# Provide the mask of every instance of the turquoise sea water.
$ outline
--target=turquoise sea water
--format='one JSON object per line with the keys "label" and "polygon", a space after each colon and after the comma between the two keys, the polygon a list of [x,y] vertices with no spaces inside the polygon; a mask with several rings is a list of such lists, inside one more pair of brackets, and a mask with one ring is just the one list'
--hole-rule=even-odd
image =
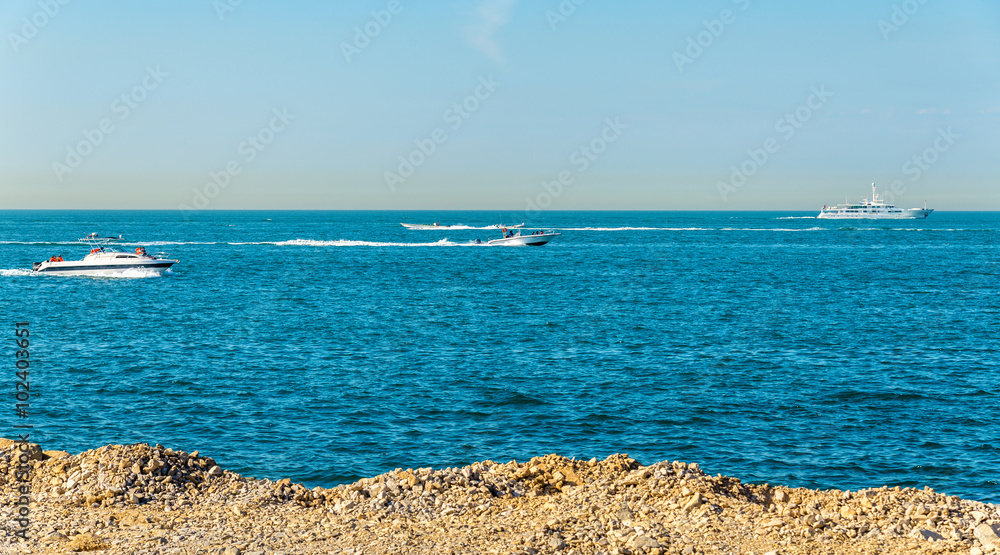
{"label": "turquoise sea water", "polygon": [[[202,452],[238,473],[330,486],[400,467],[455,466],[478,460],[520,460],[552,452],[584,459],[624,451],[644,463],[680,459],[745,480],[824,488],[855,488],[884,485],[921,486],[985,501],[1000,502],[1000,380],[999,213],[934,213],[928,220],[885,222],[816,221],[814,213],[722,212],[552,212],[529,223],[563,233],[545,248],[475,246],[498,233],[482,229],[407,231],[399,222],[493,224],[499,215],[481,212],[76,212],[4,211],[0,213],[0,314],[10,339],[5,349],[6,437],[15,436],[14,321],[31,322],[31,436],[46,448],[78,451],[110,443],[146,442]],[[182,261],[166,276],[103,278],[28,275],[32,263],[56,254],[75,260],[88,252],[76,239],[92,232],[126,237],[125,246],[167,252]],[[512,212],[502,216],[511,223],[525,218]]]}

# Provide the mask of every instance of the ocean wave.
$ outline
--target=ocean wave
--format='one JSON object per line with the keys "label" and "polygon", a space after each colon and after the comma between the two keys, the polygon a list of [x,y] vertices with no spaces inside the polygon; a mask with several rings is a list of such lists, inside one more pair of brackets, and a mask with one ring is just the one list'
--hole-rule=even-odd
{"label": "ocean wave", "polygon": [[5,277],[12,277],[29,276],[33,274],[32,270],[24,269],[0,269],[0,276]]}

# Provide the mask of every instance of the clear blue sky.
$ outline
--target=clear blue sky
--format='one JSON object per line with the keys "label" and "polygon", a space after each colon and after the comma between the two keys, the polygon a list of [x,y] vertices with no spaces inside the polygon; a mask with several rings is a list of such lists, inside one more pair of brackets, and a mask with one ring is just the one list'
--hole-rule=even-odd
{"label": "clear blue sky", "polygon": [[[1000,4],[993,0],[846,0],[838,2],[719,0],[696,2],[569,0],[348,1],[178,0],[163,2],[52,0],[5,0],[0,7],[0,208],[177,208],[183,204],[212,208],[423,209],[520,209],[549,195],[551,209],[811,209],[863,195],[873,180],[888,190],[897,181],[897,204],[951,210],[1000,209]],[[400,155],[416,161],[412,174],[399,164]],[[210,184],[212,172],[225,189]]]}

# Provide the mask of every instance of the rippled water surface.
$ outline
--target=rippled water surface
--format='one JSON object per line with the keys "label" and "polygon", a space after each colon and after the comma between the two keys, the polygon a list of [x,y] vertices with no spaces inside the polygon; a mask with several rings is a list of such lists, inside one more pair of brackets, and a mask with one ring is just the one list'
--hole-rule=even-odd
{"label": "rippled water surface", "polygon": [[[328,486],[400,467],[453,466],[485,459],[508,461],[552,452],[582,458],[625,452],[645,463],[676,459],[699,462],[706,471],[756,481],[813,487],[922,486],[986,501],[1000,501],[1000,360],[1000,247],[1000,213],[936,213],[923,221],[831,222],[794,213],[670,212],[554,212],[528,223],[563,233],[544,248],[492,247],[473,244],[499,235],[481,227],[497,222],[496,212],[72,212],[0,212],[0,311],[8,334],[8,414],[13,414],[13,322],[30,321],[34,437],[47,447],[78,451],[110,443],[146,442],[199,451],[244,474]],[[164,277],[106,278],[31,276],[31,263],[59,253],[71,260],[87,253],[76,239],[92,232],[125,236],[125,246],[167,252],[182,262]],[[408,231],[398,223],[465,223],[470,229]]]}

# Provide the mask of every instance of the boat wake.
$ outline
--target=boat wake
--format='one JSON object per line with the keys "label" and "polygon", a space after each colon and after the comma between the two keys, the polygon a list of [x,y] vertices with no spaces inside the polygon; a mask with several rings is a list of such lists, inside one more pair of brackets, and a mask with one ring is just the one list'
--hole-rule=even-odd
{"label": "boat wake", "polygon": [[150,269],[140,268],[129,268],[122,271],[104,275],[87,276],[90,277],[128,279],[135,279],[156,278],[171,274],[173,270],[167,269],[162,275],[159,273]]}
{"label": "boat wake", "polygon": [[792,232],[815,231],[826,231],[831,228],[819,227],[811,227],[809,228],[794,229],[792,228],[722,228],[722,231],[759,231],[782,232]]}
{"label": "boat wake", "polygon": [[580,228],[552,228],[562,231],[712,231],[712,228],[689,227],[679,228],[645,227],[584,227]]}
{"label": "boat wake", "polygon": [[[128,246],[156,246],[179,245],[210,245],[223,244],[216,242],[185,242],[165,241],[143,242],[127,242],[116,242],[115,245]],[[22,241],[0,241],[0,245],[48,246],[67,246],[78,247],[82,243],[79,241],[68,242]]]}
{"label": "boat wake", "polygon": [[344,239],[329,241],[325,241],[306,239],[300,239],[272,242],[268,241],[262,242],[228,243],[231,245],[262,245],[285,246],[308,247],[444,247],[467,246],[476,246],[475,242],[458,243],[450,241],[447,237],[435,242],[426,243],[382,242],[371,241],[349,240]]}
{"label": "boat wake", "polygon": [[781,220],[802,219],[817,219],[816,216],[799,216],[797,217],[778,217],[775,219]]}
{"label": "boat wake", "polygon": [[410,230],[419,231],[431,231],[454,230],[492,230],[499,229],[496,225],[484,226],[480,227],[461,224],[456,225],[438,226],[433,226],[427,227],[413,228]]}
{"label": "boat wake", "polygon": [[[159,273],[150,269],[136,268],[130,268],[115,273],[85,276],[85,277],[100,278],[137,279],[163,277]],[[28,269],[0,269],[0,277],[19,277],[43,275],[32,271]],[[162,275],[168,275],[172,274],[172,270],[168,270]]]}
{"label": "boat wake", "polygon": [[215,242],[186,242],[164,241],[154,241],[152,242],[128,242],[118,243],[124,246],[144,246],[148,247],[153,246],[191,245],[211,245],[222,244]]}

